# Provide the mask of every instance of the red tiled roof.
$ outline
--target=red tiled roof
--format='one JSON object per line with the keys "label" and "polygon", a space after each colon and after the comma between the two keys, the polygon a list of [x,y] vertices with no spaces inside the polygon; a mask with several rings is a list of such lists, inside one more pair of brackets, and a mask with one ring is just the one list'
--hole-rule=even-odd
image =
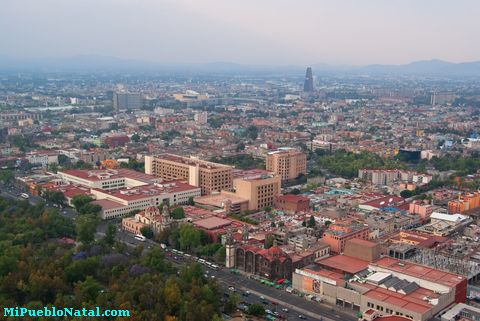
{"label": "red tiled roof", "polygon": [[378,266],[409,275],[415,277],[434,282],[450,287],[454,287],[465,280],[465,277],[451,273],[446,272],[425,266],[420,265],[412,263],[413,262],[403,261],[389,257],[384,257],[370,264]]}
{"label": "red tiled roof", "polygon": [[322,266],[332,269],[339,270],[346,273],[355,274],[366,269],[369,263],[363,260],[343,255],[336,255],[323,259],[317,260],[316,263]]}

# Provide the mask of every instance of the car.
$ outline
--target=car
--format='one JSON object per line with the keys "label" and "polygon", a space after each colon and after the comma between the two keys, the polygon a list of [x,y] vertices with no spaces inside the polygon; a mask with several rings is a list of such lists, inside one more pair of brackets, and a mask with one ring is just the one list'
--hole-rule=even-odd
{"label": "car", "polygon": [[306,317],[302,315],[298,315],[298,318],[304,320],[308,319]]}
{"label": "car", "polygon": [[213,279],[216,277],[213,275],[209,276]]}
{"label": "car", "polygon": [[233,292],[235,292],[235,287],[231,286],[229,286],[228,289]]}
{"label": "car", "polygon": [[282,311],[288,313],[289,311],[289,309],[287,308],[282,308]]}
{"label": "car", "polygon": [[269,302],[264,300],[263,299],[262,304],[267,305],[269,305]]}
{"label": "car", "polygon": [[246,291],[242,293],[242,296],[249,296],[250,295],[250,291]]}
{"label": "car", "polygon": [[261,300],[265,300],[265,298],[263,295],[261,296],[260,297]]}
{"label": "car", "polygon": [[272,301],[271,303],[272,305],[276,305],[278,304],[274,301]]}
{"label": "car", "polygon": [[273,314],[273,312],[271,310],[267,309],[265,309],[265,313],[269,314]]}

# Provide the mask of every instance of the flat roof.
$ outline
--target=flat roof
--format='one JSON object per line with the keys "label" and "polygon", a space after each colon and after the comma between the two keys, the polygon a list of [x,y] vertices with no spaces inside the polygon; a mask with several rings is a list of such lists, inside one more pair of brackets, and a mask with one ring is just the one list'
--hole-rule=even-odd
{"label": "flat roof", "polygon": [[217,207],[223,207],[223,203],[228,200],[232,202],[232,204],[238,204],[246,202],[248,202],[248,200],[237,196],[228,194],[228,195],[223,193],[219,193],[217,194],[212,194],[199,197],[195,197],[195,202],[200,204],[209,205]]}
{"label": "flat roof", "polygon": [[190,166],[197,166],[197,165],[201,168],[211,169],[226,168],[232,168],[231,166],[212,162],[202,160],[195,158],[187,157],[171,154],[160,154],[153,156],[157,159],[170,161],[179,163]]}
{"label": "flat roof", "polygon": [[463,276],[462,276],[417,264],[407,261],[401,261],[401,260],[389,257],[384,257],[370,264],[373,266],[377,266],[388,269],[425,280],[441,284],[450,287],[455,287],[462,282],[467,279]]}
{"label": "flat roof", "polygon": [[94,190],[108,195],[128,201],[159,195],[189,191],[195,190],[200,188],[188,184],[182,181],[174,180],[176,181],[166,181],[161,183],[139,186],[132,188],[125,188],[117,190],[108,191],[100,189],[94,189]]}
{"label": "flat roof", "polygon": [[315,261],[319,265],[332,269],[339,270],[346,273],[355,274],[364,270],[368,268],[368,261],[366,261],[359,259],[343,255],[337,255]]}
{"label": "flat roof", "polygon": [[96,170],[88,170],[74,169],[59,171],[59,173],[63,173],[93,182],[105,180],[118,179],[128,178],[148,183],[159,180],[154,176],[133,170],[121,168],[118,169]]}
{"label": "flat roof", "polygon": [[109,210],[114,209],[126,207],[124,205],[118,202],[113,201],[105,199],[99,199],[101,200],[96,200],[92,201],[92,204],[96,204],[101,206],[103,210]]}
{"label": "flat roof", "polygon": [[211,230],[221,228],[229,225],[233,223],[231,222],[233,221],[213,216],[207,218],[198,220],[193,222],[195,226],[209,230]]}

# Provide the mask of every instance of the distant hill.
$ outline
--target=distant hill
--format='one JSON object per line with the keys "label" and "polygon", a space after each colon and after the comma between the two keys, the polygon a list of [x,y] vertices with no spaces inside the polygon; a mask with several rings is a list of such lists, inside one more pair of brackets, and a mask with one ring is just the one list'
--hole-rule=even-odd
{"label": "distant hill", "polygon": [[[305,71],[306,66],[291,65],[275,66],[246,65],[228,62],[219,62],[191,64],[165,64],[149,61],[124,59],[107,56],[93,55],[79,55],[70,57],[50,58],[41,58],[31,59],[0,56],[0,71],[51,71],[74,72],[184,72],[211,73],[277,73],[300,74]],[[338,65],[330,65],[322,63],[312,65],[315,74],[333,74],[337,73],[356,74],[386,75],[391,74],[454,76],[467,76],[480,77],[480,61],[460,63],[455,63],[439,60],[429,60],[427,61],[418,61],[401,65],[384,65],[376,64],[364,66]]]}

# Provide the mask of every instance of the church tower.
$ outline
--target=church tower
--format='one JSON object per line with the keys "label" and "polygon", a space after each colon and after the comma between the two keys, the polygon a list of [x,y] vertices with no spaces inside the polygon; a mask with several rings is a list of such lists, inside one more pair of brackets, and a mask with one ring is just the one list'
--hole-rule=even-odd
{"label": "church tower", "polygon": [[233,234],[232,228],[227,231],[226,238],[226,260],[225,264],[226,268],[235,268],[235,248]]}

